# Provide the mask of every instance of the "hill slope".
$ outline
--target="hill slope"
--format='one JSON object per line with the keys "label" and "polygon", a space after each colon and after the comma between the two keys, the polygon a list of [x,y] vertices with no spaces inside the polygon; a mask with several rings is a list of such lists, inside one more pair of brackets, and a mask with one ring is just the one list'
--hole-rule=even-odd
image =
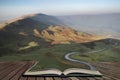
{"label": "hill slope", "polygon": [[46,40],[44,41],[51,42],[51,44],[70,44],[72,42],[77,43],[81,43],[90,42],[95,40],[102,39],[102,37],[97,36],[83,32],[80,32],[68,27],[56,26],[49,26],[49,27],[41,31],[39,31],[36,29],[34,29],[34,35],[40,38],[42,38]]}
{"label": "hill slope", "polygon": [[73,42],[75,43],[79,43],[88,42],[96,40],[103,38],[104,37],[101,37],[94,35],[83,32],[80,32],[73,29],[65,26],[63,22],[56,18],[56,17],[43,14],[33,14],[31,15],[23,16],[19,18],[17,18],[11,21],[7,22],[5,26],[0,30],[0,43],[1,47],[0,48],[2,53],[6,53],[6,49],[7,49],[7,53],[12,52],[10,53],[17,52],[22,49],[27,49],[38,46],[40,47],[44,47],[55,44],[69,44]]}

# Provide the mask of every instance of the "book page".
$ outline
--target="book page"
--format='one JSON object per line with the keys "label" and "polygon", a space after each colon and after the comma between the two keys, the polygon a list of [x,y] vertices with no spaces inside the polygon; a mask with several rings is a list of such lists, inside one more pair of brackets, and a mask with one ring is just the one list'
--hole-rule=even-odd
{"label": "book page", "polygon": [[51,75],[49,74],[53,75],[51,74],[56,75],[61,75],[62,73],[60,70],[56,69],[50,69],[46,70],[36,71],[27,71],[23,74],[26,75],[49,75],[47,74]]}
{"label": "book page", "polygon": [[84,74],[97,75],[103,75],[98,71],[94,70],[90,70],[78,68],[71,68],[67,69],[63,72],[65,76],[66,75],[73,73],[77,73]]}

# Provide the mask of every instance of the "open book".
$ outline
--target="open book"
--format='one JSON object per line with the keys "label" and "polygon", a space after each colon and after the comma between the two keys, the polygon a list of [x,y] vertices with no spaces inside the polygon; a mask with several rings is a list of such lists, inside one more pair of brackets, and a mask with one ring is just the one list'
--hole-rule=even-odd
{"label": "open book", "polygon": [[71,68],[67,69],[62,72],[61,70],[57,69],[49,69],[37,71],[29,71],[33,68],[32,67],[28,69],[24,74],[25,76],[29,76],[27,75],[32,76],[102,76],[102,74],[98,71],[94,70],[90,70],[78,68]]}
{"label": "open book", "polygon": [[37,71],[26,71],[24,74],[24,75],[37,76],[37,75],[42,76],[64,76],[62,75],[69,76],[102,76],[102,74],[98,71],[93,70],[89,70],[77,68],[70,68],[63,71],[63,72],[57,69],[52,69]]}

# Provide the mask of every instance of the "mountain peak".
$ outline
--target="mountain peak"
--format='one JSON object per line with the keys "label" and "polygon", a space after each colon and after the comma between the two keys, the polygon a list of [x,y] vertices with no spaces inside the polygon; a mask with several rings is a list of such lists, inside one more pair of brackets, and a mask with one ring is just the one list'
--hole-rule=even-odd
{"label": "mountain peak", "polygon": [[[64,25],[63,22],[56,18],[56,17],[44,14],[40,13],[38,14],[30,14],[19,17],[11,20],[5,23],[4,27],[0,28],[3,29],[9,29],[7,28],[11,29],[14,28],[20,31],[20,32],[24,32],[26,29],[24,28],[30,28],[28,30],[33,31],[34,28],[36,28],[40,30],[41,30],[51,25],[55,25],[53,26],[60,25]],[[31,29],[32,27],[32,30]]]}
{"label": "mountain peak", "polygon": [[65,25],[58,19],[56,17],[44,14],[28,14],[30,15],[26,15],[15,19],[8,23],[2,30],[5,34],[9,33],[11,35],[26,37],[35,37],[43,40],[50,43],[51,44],[70,44],[71,42],[78,43],[83,43],[92,41],[101,39],[104,37],[101,37],[94,35],[83,32],[80,32],[69,27]]}
{"label": "mountain peak", "polygon": [[37,14],[29,14],[18,17],[10,20],[5,23],[9,24],[15,22],[19,20],[22,20],[28,18],[32,18],[38,16],[36,17],[41,16],[48,16],[48,15],[40,13],[35,13]]}

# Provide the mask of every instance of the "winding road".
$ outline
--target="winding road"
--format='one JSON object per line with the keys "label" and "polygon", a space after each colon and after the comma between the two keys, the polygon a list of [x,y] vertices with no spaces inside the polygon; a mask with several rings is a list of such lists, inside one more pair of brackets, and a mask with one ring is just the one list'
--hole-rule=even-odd
{"label": "winding road", "polygon": [[[71,58],[70,56],[77,53],[78,52],[72,52],[67,54],[63,57],[67,60],[70,61],[75,62],[86,65],[87,66],[91,69],[89,70],[96,70],[96,68],[89,63],[82,61],[76,60]],[[102,49],[89,52],[86,53],[92,53],[101,52],[107,50],[108,48],[107,47]],[[118,43],[117,42],[112,46],[116,46]],[[109,42],[112,42],[112,39],[110,39]]]}
{"label": "winding road", "polygon": [[73,62],[77,62],[78,63],[87,65],[90,69],[91,70],[96,70],[95,67],[94,67],[90,64],[86,62],[77,60],[70,58],[71,55],[76,54],[76,52],[73,52],[69,53],[65,55],[65,59]]}
{"label": "winding road", "polygon": [[[87,65],[90,69],[91,70],[96,70],[96,68],[89,63],[82,61],[76,60],[71,58],[70,56],[77,53],[78,52],[72,52],[70,53],[69,53],[65,55],[65,59],[73,62],[77,62],[78,63]],[[99,50],[88,52],[86,53],[94,53],[103,51],[107,49],[108,48],[104,48]]]}

